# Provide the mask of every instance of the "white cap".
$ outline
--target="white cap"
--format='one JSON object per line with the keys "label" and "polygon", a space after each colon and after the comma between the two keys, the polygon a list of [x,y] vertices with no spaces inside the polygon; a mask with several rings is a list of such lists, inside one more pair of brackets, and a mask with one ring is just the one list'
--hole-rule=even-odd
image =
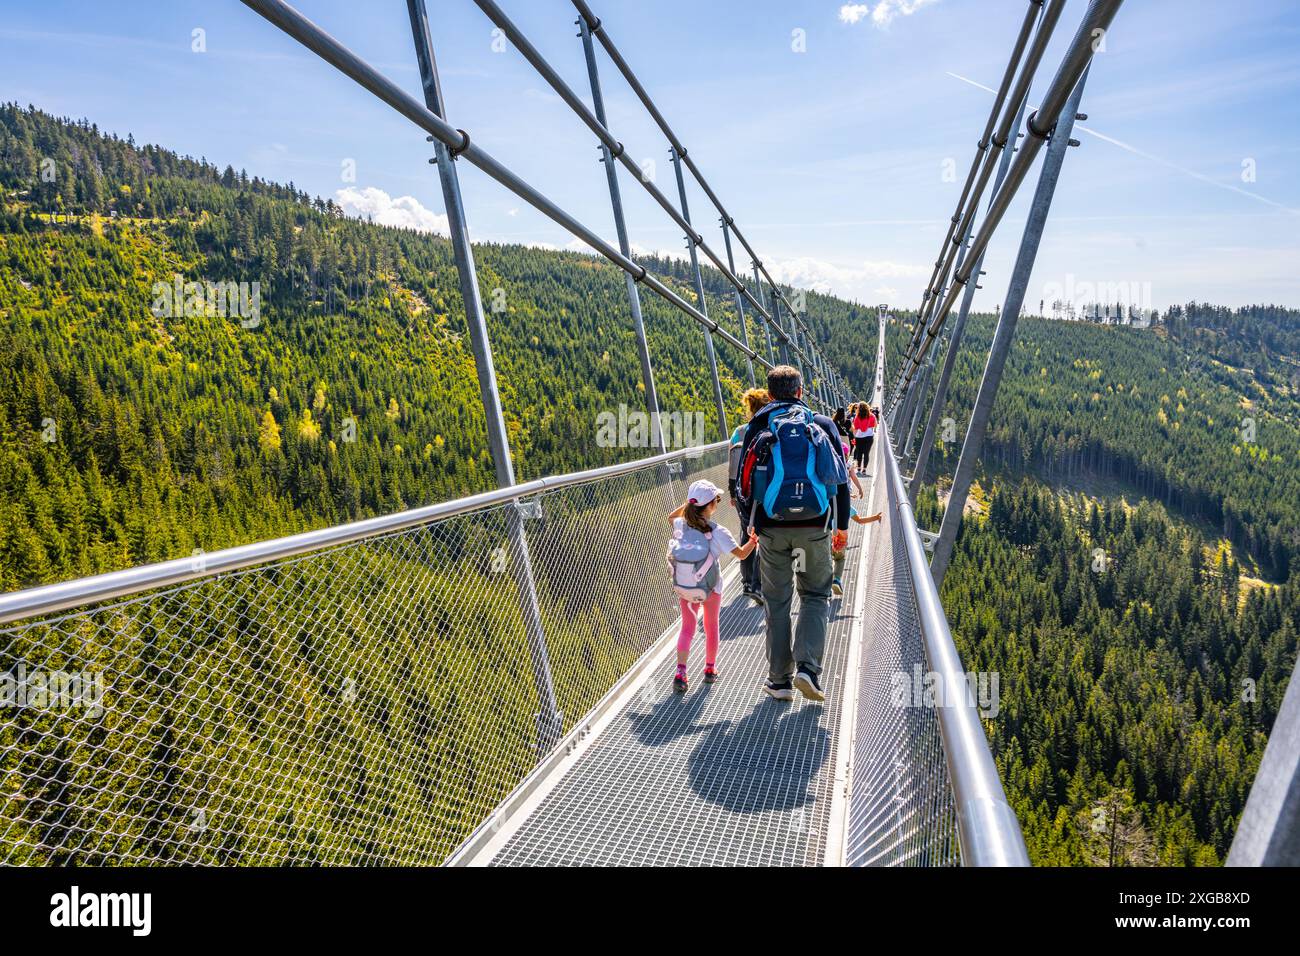
{"label": "white cap", "polygon": [[706,479],[698,479],[689,486],[688,493],[688,500],[697,506],[707,505],[719,496],[720,490],[710,481]]}

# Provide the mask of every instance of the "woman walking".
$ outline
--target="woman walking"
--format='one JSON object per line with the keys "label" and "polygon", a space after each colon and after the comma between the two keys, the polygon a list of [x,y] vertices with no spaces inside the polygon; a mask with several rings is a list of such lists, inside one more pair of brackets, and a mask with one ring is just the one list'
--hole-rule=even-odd
{"label": "woman walking", "polygon": [[854,440],[853,449],[856,469],[859,474],[865,474],[868,466],[870,453],[877,425],[877,418],[874,411],[868,403],[862,402],[857,406],[851,426]]}

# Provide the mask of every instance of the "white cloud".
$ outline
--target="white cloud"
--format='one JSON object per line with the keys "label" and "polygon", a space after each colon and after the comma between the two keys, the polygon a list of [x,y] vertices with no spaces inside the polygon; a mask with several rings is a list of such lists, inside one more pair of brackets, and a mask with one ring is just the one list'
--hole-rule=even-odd
{"label": "white cloud", "polygon": [[856,264],[845,266],[810,257],[800,257],[769,263],[769,269],[777,281],[798,287],[835,295],[862,303],[872,304],[882,300],[896,302],[900,290],[887,280],[902,280],[899,284],[907,288],[915,287],[919,294],[927,274],[925,266],[885,260],[865,260]]}
{"label": "white cloud", "polygon": [[839,19],[843,22],[849,24],[854,24],[870,14],[870,4],[845,4],[841,6],[839,13]]}
{"label": "white cloud", "polygon": [[362,188],[348,187],[336,191],[335,199],[347,215],[370,220],[378,224],[449,235],[448,218],[429,209],[413,196],[392,197],[384,190],[373,187]]}
{"label": "white cloud", "polygon": [[939,2],[939,0],[878,0],[875,4],[865,3],[845,4],[840,7],[839,16],[841,22],[852,25],[868,18],[878,28],[886,28],[898,16],[909,16],[921,9]]}

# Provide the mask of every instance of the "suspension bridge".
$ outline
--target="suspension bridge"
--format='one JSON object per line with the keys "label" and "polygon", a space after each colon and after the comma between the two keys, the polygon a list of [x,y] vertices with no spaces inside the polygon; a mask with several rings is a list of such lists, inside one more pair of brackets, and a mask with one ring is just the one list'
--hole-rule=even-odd
{"label": "suspension bridge", "polygon": [[[419,100],[281,0],[242,0],[248,8],[428,134],[441,183],[498,489],[482,494],[258,543],[0,595],[0,647],[11,672],[107,675],[107,689],[93,715],[23,708],[0,711],[0,736],[9,754],[0,791],[0,861],[7,864],[898,865],[1027,866],[1026,846],[1006,796],[938,594],[963,509],[949,508],[937,533],[918,528],[913,512],[986,248],[1041,152],[1045,152],[1027,225],[954,478],[953,502],[965,499],[1094,54],[1123,0],[1090,1],[1036,109],[1027,111],[1028,95],[1066,0],[1030,0],[932,275],[895,368],[887,368],[888,309],[880,308],[875,381],[857,389],[840,375],[786,290],[774,279],[587,1],[573,0],[591,104],[559,75],[496,1],[473,1],[598,140],[617,236],[610,243],[497,161],[473,132],[448,121],[425,0],[406,0],[424,100]],[[675,695],[670,687],[677,614],[662,574],[664,517],[698,476],[725,485],[729,426],[715,348],[742,355],[751,384],[777,363],[800,368],[809,405],[824,412],[862,397],[885,409],[862,502],[883,521],[852,529],[843,595],[832,601],[822,703],[764,698],[764,617],[727,577],[722,618],[723,680]],[[516,481],[458,174],[471,164],[623,270],[650,421],[661,413],[641,311],[641,295],[656,294],[699,326],[722,441],[671,451],[656,428],[657,453],[642,460],[525,482]],[[1292,682],[1228,862],[1296,863],[1300,692]],[[645,190],[687,238],[695,301],[689,302],[633,258],[622,201],[623,183]],[[678,200],[645,178],[609,125],[598,61],[601,50],[669,143]],[[734,332],[709,315],[701,258],[730,284],[740,327]],[[709,200],[722,231],[721,253],[695,228],[687,201],[687,175]],[[934,704],[899,705],[898,686],[922,675],[953,692]],[[737,271],[733,239],[748,258],[753,280]]]}

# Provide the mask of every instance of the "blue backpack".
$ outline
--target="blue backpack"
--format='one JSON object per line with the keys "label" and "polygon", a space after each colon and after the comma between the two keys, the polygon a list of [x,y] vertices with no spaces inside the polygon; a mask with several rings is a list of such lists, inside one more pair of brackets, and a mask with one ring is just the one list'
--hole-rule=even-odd
{"label": "blue backpack", "polygon": [[751,445],[741,469],[740,495],[750,506],[761,505],[767,517],[780,521],[811,520],[827,511],[834,488],[849,481],[840,448],[835,447],[828,432],[815,422],[813,412],[803,405],[794,404],[773,409],[768,415],[766,426]]}

